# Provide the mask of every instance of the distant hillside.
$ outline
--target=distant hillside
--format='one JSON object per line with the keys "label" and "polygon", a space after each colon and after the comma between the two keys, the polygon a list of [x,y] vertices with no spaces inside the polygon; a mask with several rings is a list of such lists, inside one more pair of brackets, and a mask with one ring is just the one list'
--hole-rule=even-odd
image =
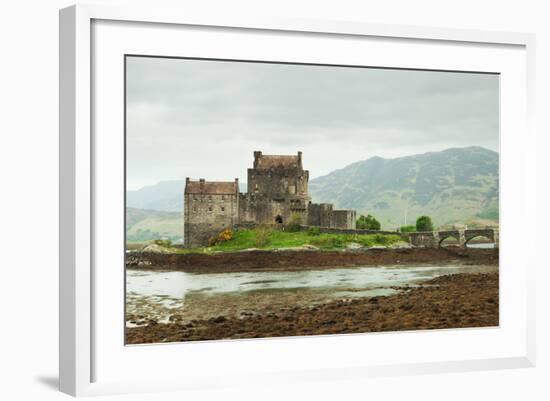
{"label": "distant hillside", "polygon": [[185,180],[174,180],[172,181],[163,181],[154,185],[146,186],[138,190],[133,190],[127,191],[126,203],[128,207],[143,209],[174,212],[183,210],[183,195],[185,184]]}
{"label": "distant hillside", "polygon": [[[128,207],[151,210],[174,212],[179,212],[183,211],[183,207],[185,180],[173,180],[171,181],[162,181],[154,185],[146,186],[138,190],[133,190],[127,191],[126,203]],[[239,183],[241,193],[246,191],[246,183]]]}
{"label": "distant hillside", "polygon": [[150,210],[146,210],[126,207],[126,228],[128,241],[145,241],[153,239],[159,239],[164,238],[169,239],[175,242],[183,240],[183,217],[181,212],[169,212]]}
{"label": "distant hillside", "polygon": [[392,228],[405,224],[405,216],[408,224],[414,224],[416,217],[425,214],[430,215],[437,225],[482,218],[494,221],[498,220],[499,156],[496,152],[479,147],[466,147],[392,159],[377,157],[351,164],[344,168],[310,181],[309,190],[314,202],[333,202],[337,207],[355,209],[361,213],[369,213],[377,217],[385,228]]}

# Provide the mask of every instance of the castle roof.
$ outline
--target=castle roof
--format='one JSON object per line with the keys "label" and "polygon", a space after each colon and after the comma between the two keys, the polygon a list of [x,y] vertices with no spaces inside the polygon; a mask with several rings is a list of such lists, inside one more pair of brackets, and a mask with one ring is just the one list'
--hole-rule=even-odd
{"label": "castle roof", "polygon": [[197,181],[186,180],[185,193],[188,194],[214,194],[218,195],[227,194],[233,194],[238,192],[238,181],[206,181],[202,179]]}
{"label": "castle roof", "polygon": [[257,160],[258,162],[256,168],[261,169],[268,169],[278,167],[284,167],[299,166],[299,156],[295,155],[261,155]]}

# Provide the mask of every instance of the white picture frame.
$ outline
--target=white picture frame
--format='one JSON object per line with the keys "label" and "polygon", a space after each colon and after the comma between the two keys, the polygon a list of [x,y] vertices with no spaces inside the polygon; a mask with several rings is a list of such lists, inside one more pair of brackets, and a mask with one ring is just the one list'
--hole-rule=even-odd
{"label": "white picture frame", "polygon": [[[436,44],[442,50],[448,45],[458,52],[462,49],[512,49],[508,57],[518,65],[514,84],[524,95],[518,101],[521,109],[512,124],[522,130],[520,143],[505,126],[502,133],[509,151],[502,156],[502,171],[512,171],[507,166],[517,161],[514,177],[502,176],[501,204],[515,205],[503,219],[502,225],[523,217],[532,224],[535,215],[535,139],[532,125],[534,105],[534,35],[522,33],[492,32],[407,26],[380,25],[357,22],[275,19],[234,20],[206,15],[188,15],[180,10],[170,11],[153,8],[113,8],[105,6],[79,5],[60,10],[60,328],[60,390],[74,396],[125,392],[204,388],[239,383],[222,366],[205,375],[206,368],[187,371],[184,380],[175,376],[135,381],[112,374],[104,380],[96,359],[98,353],[107,354],[104,337],[98,335],[98,330],[107,330],[104,322],[113,321],[113,316],[103,317],[101,305],[95,306],[98,287],[104,284],[106,276],[94,274],[94,267],[100,258],[94,241],[101,227],[102,206],[97,202],[97,193],[103,191],[100,169],[116,168],[123,159],[123,154],[104,155],[110,161],[101,162],[104,144],[95,141],[93,125],[97,126],[93,98],[97,89],[91,85],[95,67],[99,72],[102,68],[93,57],[105,42],[100,39],[93,43],[94,22],[102,21],[127,23],[122,29],[142,30],[142,24],[152,24],[163,28],[198,27],[218,38],[228,34],[221,31],[273,34],[320,36],[329,39],[335,37],[344,42],[364,38],[382,39],[389,42],[402,40]],[[521,274],[512,271],[500,279],[515,282],[519,289],[514,296],[522,300],[515,315],[521,320],[516,331],[510,326],[510,336],[502,339],[501,348],[485,352],[473,351],[468,357],[426,361],[416,360],[413,354],[406,362],[397,362],[382,355],[369,363],[349,357],[330,367],[331,353],[345,342],[359,346],[367,341],[380,341],[386,337],[399,342],[422,342],[422,336],[448,337],[445,341],[475,341],[486,335],[489,342],[497,329],[506,332],[507,326],[494,329],[431,333],[422,332],[397,334],[402,340],[383,334],[363,336],[342,336],[227,342],[179,347],[192,358],[211,357],[215,352],[230,356],[243,355],[243,360],[253,361],[259,345],[270,343],[271,351],[266,353],[268,359],[285,349],[314,353],[321,349],[327,349],[327,365],[304,364],[287,371],[282,364],[275,370],[262,370],[260,363],[252,370],[242,366],[241,384],[250,379],[269,383],[299,380],[325,380],[345,377],[359,380],[366,377],[535,366],[534,278],[535,258],[521,264]],[[162,349],[154,358],[166,358],[168,345],[134,348],[132,359]],[[514,239],[503,229],[500,244],[512,261],[515,251],[505,246]],[[113,45],[130,40],[119,33]],[[523,182],[523,191],[515,191],[510,187]],[[501,72],[497,64],[509,59],[503,59],[494,63],[496,72]],[[509,110],[505,99],[500,99],[504,110]],[[503,352],[508,340],[512,352]],[[106,360],[119,368],[119,361]],[[104,297],[110,299],[111,294],[107,288]],[[501,286],[507,287],[508,281],[501,281]],[[530,245],[522,243],[520,250]]]}

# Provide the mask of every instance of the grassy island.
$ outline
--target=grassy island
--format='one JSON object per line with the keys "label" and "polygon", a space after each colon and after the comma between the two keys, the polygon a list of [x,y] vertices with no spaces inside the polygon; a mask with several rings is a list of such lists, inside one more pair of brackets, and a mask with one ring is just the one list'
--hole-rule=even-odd
{"label": "grassy island", "polygon": [[285,248],[289,248],[309,246],[313,249],[313,247],[323,250],[332,250],[345,249],[354,244],[362,247],[385,246],[389,246],[402,240],[398,234],[367,234],[361,235],[326,233],[320,233],[316,230],[291,232],[279,230],[273,230],[258,228],[254,229],[240,230],[233,233],[233,237],[229,240],[220,242],[211,247],[212,250],[219,251],[234,251],[252,248],[271,250]]}
{"label": "grassy island", "polygon": [[[234,231],[227,230],[223,232],[216,238],[211,239],[210,246],[188,249],[174,246],[168,241],[157,240],[153,242],[164,251],[176,253],[198,253],[233,252],[251,249],[270,250],[300,248],[315,250],[342,250],[351,248],[396,246],[403,241],[402,237],[398,234],[351,234],[321,233],[317,230],[299,231],[293,231],[275,230],[262,227],[251,229],[241,229]],[[140,247],[136,244],[129,244],[128,249],[134,249],[142,248],[147,245],[142,243]]]}

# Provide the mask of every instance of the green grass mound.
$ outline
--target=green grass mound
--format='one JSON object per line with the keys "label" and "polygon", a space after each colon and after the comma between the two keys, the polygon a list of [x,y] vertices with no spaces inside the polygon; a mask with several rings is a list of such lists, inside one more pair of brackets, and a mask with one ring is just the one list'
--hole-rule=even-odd
{"label": "green grass mound", "polygon": [[138,243],[127,243],[127,250],[141,250],[146,249],[147,245],[155,244],[161,247],[168,253],[198,253],[233,252],[248,249],[274,250],[288,248],[297,248],[305,246],[311,246],[323,250],[340,250],[348,248],[352,243],[356,247],[390,246],[403,241],[399,234],[347,234],[321,233],[315,227],[305,231],[292,232],[272,229],[268,227],[259,227],[252,229],[243,229],[232,232],[231,239],[218,242],[211,246],[195,248],[185,248],[172,246],[169,241],[161,241],[157,240]]}
{"label": "green grass mound", "polygon": [[335,250],[347,248],[349,244],[357,244],[364,247],[383,246],[388,246],[401,241],[401,237],[396,234],[365,234],[361,235],[351,234],[344,234],[322,233],[311,231],[304,231],[292,232],[276,230],[272,230],[261,228],[235,231],[232,239],[209,248],[209,250],[216,251],[235,251],[253,248],[271,250],[275,249],[300,247],[306,245],[310,245],[323,250]]}

